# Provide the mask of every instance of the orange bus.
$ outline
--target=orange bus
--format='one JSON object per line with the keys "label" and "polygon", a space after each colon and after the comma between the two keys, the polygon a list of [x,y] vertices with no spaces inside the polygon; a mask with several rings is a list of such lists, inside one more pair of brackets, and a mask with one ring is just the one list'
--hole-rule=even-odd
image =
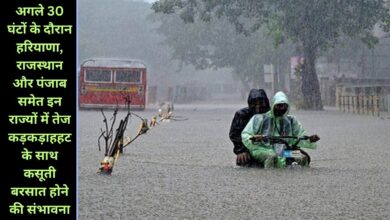
{"label": "orange bus", "polygon": [[79,74],[79,97],[78,102],[80,109],[99,108],[113,108],[117,107],[122,108],[126,107],[125,97],[129,95],[131,100],[130,107],[134,109],[144,110],[146,102],[147,70],[146,65],[141,60],[136,60],[104,59],[88,59],[81,64]]}

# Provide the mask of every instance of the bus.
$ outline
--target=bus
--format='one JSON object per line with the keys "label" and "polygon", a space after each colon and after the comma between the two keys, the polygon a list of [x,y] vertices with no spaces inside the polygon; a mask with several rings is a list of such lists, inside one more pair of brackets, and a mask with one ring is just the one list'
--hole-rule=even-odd
{"label": "bus", "polygon": [[131,101],[130,104],[131,109],[145,110],[146,101],[147,79],[147,69],[145,63],[139,60],[123,59],[106,59],[100,58],[98,59],[90,59],[86,60],[80,65],[79,78],[79,108],[82,109],[105,108],[126,108],[126,104],[125,97],[129,96]]}

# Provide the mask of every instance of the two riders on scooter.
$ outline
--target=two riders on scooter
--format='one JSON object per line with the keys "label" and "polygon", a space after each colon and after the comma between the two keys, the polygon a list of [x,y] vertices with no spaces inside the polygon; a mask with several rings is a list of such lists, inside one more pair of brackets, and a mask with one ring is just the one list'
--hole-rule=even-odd
{"label": "two riders on scooter", "polygon": [[[244,129],[241,134],[243,143],[248,150],[252,158],[264,166],[264,168],[270,168],[274,167],[279,168],[283,168],[287,166],[286,157],[276,153],[274,148],[274,144],[268,141],[266,137],[284,136],[301,137],[305,136],[305,130],[299,121],[293,115],[288,115],[290,106],[286,95],[282,92],[277,92],[273,98],[271,110],[264,114],[258,114],[253,116]],[[317,147],[315,142],[316,142],[320,139],[318,135],[313,135],[299,142],[299,147],[314,149]],[[308,166],[310,161],[308,155],[303,154],[299,157],[294,158],[295,162],[302,166]],[[287,138],[285,141],[291,146],[294,145],[295,140]]]}

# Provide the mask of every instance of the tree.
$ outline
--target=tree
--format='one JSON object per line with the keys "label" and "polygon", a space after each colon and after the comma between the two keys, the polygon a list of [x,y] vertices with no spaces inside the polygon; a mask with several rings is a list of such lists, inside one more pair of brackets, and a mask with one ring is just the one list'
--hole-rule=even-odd
{"label": "tree", "polygon": [[164,43],[173,49],[172,58],[180,61],[181,65],[186,64],[190,64],[194,65],[196,69],[216,68],[231,68],[233,72],[233,76],[241,82],[246,89],[264,86],[264,78],[263,65],[277,62],[278,57],[282,57],[285,62],[283,64],[287,67],[288,57],[292,55],[290,50],[287,49],[288,44],[275,50],[270,37],[265,35],[264,30],[259,30],[248,36],[236,32],[233,25],[223,18],[217,19],[207,22],[201,21],[185,25],[183,21],[177,14],[165,15],[158,14],[150,17],[151,20],[161,23],[157,31],[166,37]]}
{"label": "tree", "polygon": [[305,60],[302,78],[303,108],[319,110],[323,108],[321,98],[319,83],[315,68],[315,63],[319,53],[335,45],[340,36],[344,35],[359,38],[371,48],[377,43],[377,39],[373,36],[372,31],[374,25],[379,23],[385,31],[389,30],[389,20],[390,15],[382,0],[311,0],[250,0],[246,1],[230,0],[160,0],[152,5],[155,12],[179,14],[183,21],[189,23],[201,20],[208,21],[214,18],[226,17],[228,21],[235,25],[236,29],[239,33],[250,34],[262,27],[266,27],[273,37],[276,44],[281,44],[289,39],[298,44]]}
{"label": "tree", "polygon": [[105,57],[124,58],[139,59],[145,61],[148,68],[148,85],[157,85],[162,79],[164,80],[172,76],[166,76],[170,71],[176,67],[176,63],[171,62],[170,57],[171,50],[167,46],[159,44],[165,37],[155,34],[154,30],[158,26],[146,19],[148,14],[155,14],[150,8],[150,4],[140,1],[116,0],[118,1],[94,0],[83,0],[79,2],[79,13],[83,15],[80,16],[78,25],[79,43],[79,63],[88,58]]}

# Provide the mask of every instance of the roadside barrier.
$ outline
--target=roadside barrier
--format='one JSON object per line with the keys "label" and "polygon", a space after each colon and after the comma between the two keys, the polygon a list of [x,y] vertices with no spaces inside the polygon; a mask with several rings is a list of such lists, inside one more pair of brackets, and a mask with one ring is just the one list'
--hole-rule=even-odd
{"label": "roadside barrier", "polygon": [[359,114],[363,114],[376,116],[380,116],[380,110],[382,97],[375,95],[366,95],[364,96],[339,96],[338,101],[338,107],[340,111],[345,112]]}

